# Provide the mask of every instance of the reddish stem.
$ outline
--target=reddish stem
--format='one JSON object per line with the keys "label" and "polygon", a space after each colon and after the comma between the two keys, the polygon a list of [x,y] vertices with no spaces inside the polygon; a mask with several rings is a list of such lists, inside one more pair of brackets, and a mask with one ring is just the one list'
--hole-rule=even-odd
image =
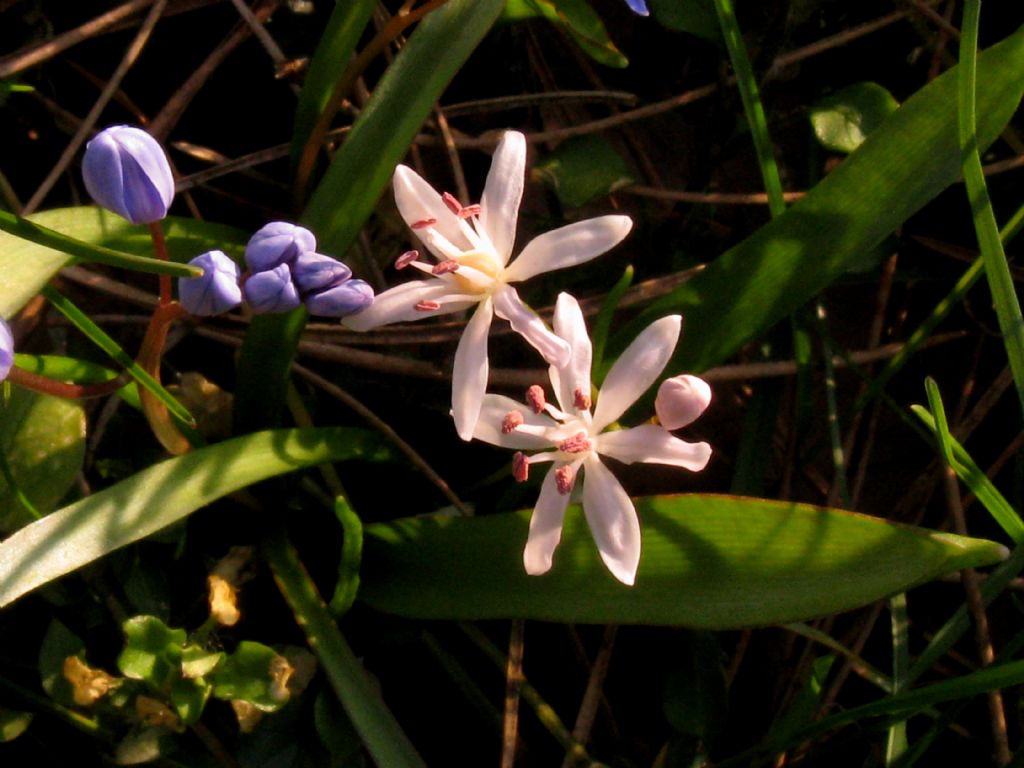
{"label": "reddish stem", "polygon": [[68,399],[81,399],[99,397],[114,393],[126,384],[129,378],[127,374],[123,372],[115,378],[105,382],[85,385],[62,382],[15,366],[11,368],[6,380],[25,389],[40,393]]}
{"label": "reddish stem", "polygon": [[[153,247],[156,258],[165,261],[169,260],[166,247],[166,241],[161,222],[157,221],[149,224],[150,231],[153,243]],[[171,279],[169,275],[159,275],[159,299],[160,305],[166,305],[170,304],[172,300]]]}

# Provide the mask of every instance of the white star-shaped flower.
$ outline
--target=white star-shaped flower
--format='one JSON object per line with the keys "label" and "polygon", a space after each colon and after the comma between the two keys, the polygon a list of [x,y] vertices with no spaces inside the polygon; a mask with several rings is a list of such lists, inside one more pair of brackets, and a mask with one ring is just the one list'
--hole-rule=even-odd
{"label": "white star-shaped flower", "polygon": [[421,262],[417,251],[405,253],[395,264],[400,268],[412,266],[428,274],[428,279],[407,282],[378,295],[371,306],[342,320],[345,325],[356,330],[366,330],[397,322],[415,320],[477,307],[459,342],[454,360],[452,413],[459,436],[469,441],[478,419],[488,377],[487,338],[494,313],[504,319],[553,365],[563,365],[569,357],[569,346],[549,330],[541,319],[522,302],[512,284],[536,275],[589,261],[618,244],[630,231],[632,223],[628,216],[612,215],[585,220],[540,235],[527,244],[510,264],[525,176],[526,143],[522,133],[506,131],[494,155],[480,204],[464,206],[450,194],[439,194],[413,170],[400,164],[393,177],[396,204],[401,215],[438,263]]}
{"label": "white star-shaped flower", "polygon": [[[605,431],[654,382],[668,362],[680,334],[681,316],[664,317],[647,327],[622,354],[609,371],[591,414],[591,371],[592,349],[579,305],[573,296],[563,293],[557,299],[553,330],[570,344],[571,353],[568,363],[561,368],[550,366],[549,375],[559,408],[545,402],[542,388],[536,385],[527,391],[528,406],[507,397],[487,394],[473,437],[492,444],[518,450],[512,463],[515,479],[525,481],[531,464],[548,461],[555,463],[544,479],[531,521],[523,559],[527,573],[540,575],[551,569],[553,553],[560,539],[564,514],[579,471],[583,470],[582,507],[603,561],[615,577],[629,586],[634,583],[641,547],[640,528],[634,506],[618,481],[599,459],[602,454],[627,464],[642,462],[679,466],[695,472],[704,468],[712,452],[707,442],[689,443],[673,436],[665,427],[651,423],[624,430]],[[700,391],[689,409],[694,419],[708,402]],[[522,451],[543,451],[528,456]]]}

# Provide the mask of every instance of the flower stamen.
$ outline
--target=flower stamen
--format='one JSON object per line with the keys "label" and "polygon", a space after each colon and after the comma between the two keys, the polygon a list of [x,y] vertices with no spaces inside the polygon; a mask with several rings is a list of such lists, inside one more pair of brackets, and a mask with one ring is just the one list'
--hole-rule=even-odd
{"label": "flower stamen", "polygon": [[459,262],[453,259],[448,259],[433,266],[432,270],[432,274],[437,275],[442,275],[457,271],[460,266]]}
{"label": "flower stamen", "polygon": [[526,392],[526,400],[535,414],[539,414],[545,409],[546,403],[546,398],[543,388],[539,385],[530,385]]}
{"label": "flower stamen", "polygon": [[467,219],[475,216],[479,216],[482,210],[480,204],[471,204],[473,205],[464,206],[457,214],[460,219]]}
{"label": "flower stamen", "polygon": [[586,433],[581,431],[575,435],[561,442],[558,446],[559,451],[567,453],[582,453],[592,450],[592,445],[588,439]]}
{"label": "flower stamen", "polygon": [[504,434],[510,434],[525,422],[525,419],[522,413],[518,411],[511,411],[503,418],[501,426],[501,432]]}
{"label": "flower stamen", "polygon": [[440,309],[441,306],[439,302],[430,300],[419,301],[415,306],[415,310],[423,312],[430,311],[434,311]]}
{"label": "flower stamen", "polygon": [[558,493],[565,495],[569,494],[573,489],[575,482],[576,473],[571,465],[565,465],[554,469],[556,486]]}
{"label": "flower stamen", "polygon": [[442,200],[452,213],[460,217],[463,210],[463,207],[455,196],[448,192],[442,192]]}
{"label": "flower stamen", "polygon": [[395,269],[400,270],[404,269],[419,258],[419,251],[415,250],[411,250],[405,252],[398,257],[394,263]]}
{"label": "flower stamen", "polygon": [[592,401],[589,395],[585,394],[581,388],[577,387],[574,392],[574,405],[577,409],[582,410],[589,411],[592,405]]}
{"label": "flower stamen", "polygon": [[523,452],[517,451],[513,456],[512,469],[513,477],[516,482],[524,482],[528,479],[529,469],[529,459]]}
{"label": "flower stamen", "polygon": [[436,218],[426,218],[412,223],[410,226],[412,230],[417,230],[429,228],[435,226],[437,222]]}

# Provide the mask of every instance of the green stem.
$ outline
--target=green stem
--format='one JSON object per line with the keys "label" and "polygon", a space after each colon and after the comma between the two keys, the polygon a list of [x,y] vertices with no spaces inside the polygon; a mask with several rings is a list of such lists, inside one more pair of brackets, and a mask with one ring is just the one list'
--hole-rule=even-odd
{"label": "green stem", "polygon": [[966,0],[961,31],[960,59],[958,70],[958,126],[964,178],[982,258],[1023,414],[1024,412],[1024,320],[1004,252],[988,193],[977,144],[975,94],[978,31],[981,0]]}
{"label": "green stem", "polygon": [[279,528],[270,532],[264,539],[264,553],[279,588],[295,615],[297,622],[306,635],[310,647],[316,654],[338,698],[374,761],[377,765],[397,768],[426,766],[378,694],[359,661],[336,625],[328,609],[283,530]]}
{"label": "green stem", "polygon": [[192,266],[124,253],[71,238],[58,232],[7,212],[0,210],[0,230],[37,244],[68,254],[84,262],[99,263],[131,270],[180,277],[197,277],[202,275],[202,270]]}
{"label": "green stem", "polygon": [[770,138],[765,114],[754,75],[733,9],[731,0],[714,0],[720,26],[736,78],[748,124],[751,131],[765,188],[769,199],[769,209],[773,218],[786,211],[781,181]]}

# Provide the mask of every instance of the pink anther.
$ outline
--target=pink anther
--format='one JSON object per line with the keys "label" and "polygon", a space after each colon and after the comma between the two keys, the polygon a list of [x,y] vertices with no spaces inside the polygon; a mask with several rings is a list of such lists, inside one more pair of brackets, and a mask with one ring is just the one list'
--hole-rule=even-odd
{"label": "pink anther", "polygon": [[592,403],[590,396],[583,392],[582,388],[577,387],[574,392],[574,406],[580,410],[590,410]]}
{"label": "pink anther", "polygon": [[432,270],[432,274],[437,275],[447,274],[458,270],[460,265],[459,262],[453,259],[447,259],[440,262],[433,266]]}
{"label": "pink anther", "polygon": [[582,453],[591,450],[591,444],[587,437],[586,433],[581,431],[575,435],[561,442],[558,446],[559,450],[566,453]]}
{"label": "pink anther", "polygon": [[414,308],[418,311],[434,311],[440,309],[440,305],[438,302],[430,300],[425,300],[416,304]]}
{"label": "pink anther", "polygon": [[518,451],[513,455],[512,470],[514,480],[518,482],[524,482],[528,479],[529,469],[529,459],[522,451]]}
{"label": "pink anther", "polygon": [[543,388],[539,385],[531,385],[526,392],[526,399],[534,413],[538,414],[542,412],[546,405],[546,398]]}
{"label": "pink anther", "polygon": [[410,225],[413,230],[425,229],[436,225],[437,221],[435,218],[427,218],[414,222]]}
{"label": "pink anther", "polygon": [[570,465],[565,465],[554,470],[555,474],[556,487],[558,492],[563,495],[569,494],[573,489],[575,482],[575,472]]}
{"label": "pink anther", "polygon": [[479,204],[471,204],[473,205],[464,206],[457,214],[459,218],[465,219],[480,215],[482,209]]}
{"label": "pink anther", "polygon": [[522,413],[518,411],[512,411],[504,416],[501,426],[501,432],[504,434],[510,434],[518,427],[525,423],[525,419]]}
{"label": "pink anther", "polygon": [[451,194],[445,191],[442,195],[443,201],[452,213],[458,216],[462,214],[463,207],[459,201]]}
{"label": "pink anther", "polygon": [[411,250],[405,252],[396,259],[394,266],[396,269],[400,270],[405,268],[418,259],[420,254],[417,250]]}

